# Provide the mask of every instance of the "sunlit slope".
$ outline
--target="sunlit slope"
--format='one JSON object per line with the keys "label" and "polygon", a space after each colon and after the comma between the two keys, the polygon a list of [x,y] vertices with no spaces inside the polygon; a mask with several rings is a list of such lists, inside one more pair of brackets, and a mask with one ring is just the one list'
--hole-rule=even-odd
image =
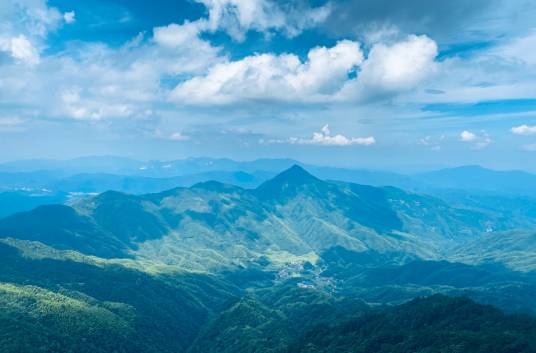
{"label": "sunlit slope", "polygon": [[0,242],[0,352],[182,352],[190,345],[202,327],[215,312],[219,312],[228,300],[237,294],[238,290],[230,284],[212,276],[191,274],[161,275],[155,273],[151,274],[98,258],[88,258],[78,254],[61,252],[22,241]]}

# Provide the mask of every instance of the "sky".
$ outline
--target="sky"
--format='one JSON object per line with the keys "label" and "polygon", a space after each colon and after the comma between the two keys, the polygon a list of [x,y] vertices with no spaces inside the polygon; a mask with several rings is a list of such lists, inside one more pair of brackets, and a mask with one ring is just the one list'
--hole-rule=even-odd
{"label": "sky", "polygon": [[473,164],[499,169],[520,169],[536,171],[536,0],[396,0],[150,0],[1,0],[0,5],[0,161],[36,158],[70,158],[89,155],[115,155],[143,159],[174,159],[198,156],[225,157],[244,161],[259,158],[293,158],[309,163],[359,168],[410,170]]}

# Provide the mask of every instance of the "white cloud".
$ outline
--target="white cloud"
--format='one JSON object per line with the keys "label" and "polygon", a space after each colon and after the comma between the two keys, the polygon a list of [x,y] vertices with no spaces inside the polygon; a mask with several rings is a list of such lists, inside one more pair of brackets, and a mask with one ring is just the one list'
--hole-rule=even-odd
{"label": "white cloud", "polygon": [[58,10],[53,7],[49,7],[46,0],[4,0],[0,6],[0,27],[4,36],[15,36],[23,34],[29,37],[36,37],[45,38],[48,33],[57,29],[61,24],[62,20],[62,16]]}
{"label": "white cloud", "polygon": [[190,137],[181,133],[182,132],[173,132],[169,137],[170,140],[177,141],[185,141],[190,140]]}
{"label": "white cloud", "polygon": [[[69,118],[94,121],[117,118],[147,119],[158,115],[157,109],[172,100],[179,107],[186,105],[204,106],[239,103],[243,107],[254,107],[260,101],[277,104],[357,102],[374,90],[369,82],[378,78],[380,86],[389,91],[412,86],[428,71],[426,60],[414,59],[403,50],[413,51],[416,59],[430,54],[433,41],[424,36],[407,38],[399,44],[385,45],[376,42],[369,57],[365,58],[359,42],[342,39],[332,47],[313,47],[304,60],[291,53],[278,55],[270,53],[252,55],[232,62],[220,49],[201,37],[204,32],[231,28],[234,22],[241,34],[250,29],[263,32],[284,31],[289,35],[323,20],[329,12],[329,5],[317,8],[304,7],[300,13],[295,4],[287,5],[266,0],[202,0],[209,11],[209,16],[195,21],[153,28],[153,36],[147,39],[141,34],[120,48],[113,48],[101,43],[80,43],[52,56],[41,56],[40,51],[45,43],[39,39],[62,24],[77,19],[74,11],[61,14],[56,9],[47,7],[44,0],[22,0],[25,6],[9,7],[8,15],[4,16],[0,5],[0,17],[11,23],[13,18],[21,17],[35,25],[23,26],[26,34],[12,35],[20,28],[13,25],[8,35],[0,35],[0,48],[18,61],[38,66],[30,69],[5,62],[0,65],[0,87],[6,99],[18,104],[34,107],[30,115],[51,118]],[[397,68],[386,68],[394,59],[381,63],[377,61],[382,51],[400,59]],[[356,95],[345,95],[346,88],[357,85],[367,88]],[[379,71],[371,68],[383,66],[385,74],[375,78]],[[362,78],[360,72],[375,72]]]}
{"label": "white cloud", "polygon": [[460,140],[466,142],[471,142],[477,139],[477,135],[469,131],[466,130],[460,133]]}
{"label": "white cloud", "polygon": [[[199,34],[206,28],[206,21],[196,21],[194,22],[186,22],[182,25],[175,24],[171,24],[167,26],[159,27],[154,28],[153,33],[154,33],[153,37],[155,42],[160,45],[165,47],[174,48],[186,45],[191,46],[194,44],[200,44]],[[192,43],[193,40],[196,43]]]}
{"label": "white cloud", "polygon": [[480,134],[478,134],[465,130],[460,133],[460,141],[468,143],[472,143],[472,144],[475,149],[483,149],[487,147],[492,141],[489,135],[485,130],[481,130]]}
{"label": "white cloud", "polygon": [[35,64],[39,63],[40,59],[39,54],[37,50],[27,38],[23,35],[16,36],[18,37],[11,38],[11,54],[13,58],[23,61],[29,64]]}
{"label": "white cloud", "polygon": [[332,135],[328,125],[324,125],[320,132],[314,132],[311,138],[302,138],[294,137],[284,140],[269,140],[268,143],[284,143],[293,144],[312,145],[335,146],[340,146],[363,145],[367,146],[375,144],[376,140],[373,136],[365,137],[347,137],[340,134]]}
{"label": "white cloud", "polygon": [[[0,89],[5,98],[24,106],[32,106],[34,110],[33,115],[39,115],[44,118],[68,118],[92,121],[119,118],[139,119],[145,121],[154,116],[155,105],[164,103],[167,98],[167,88],[161,83],[168,79],[175,83],[178,75],[202,74],[207,68],[224,59],[219,53],[219,49],[200,39],[196,31],[192,31],[190,36],[179,42],[172,37],[189,26],[172,25],[155,29],[155,38],[146,41],[141,34],[120,48],[112,48],[102,44],[81,44],[57,55],[39,58],[38,53],[27,46],[18,45],[16,55],[22,60],[33,63],[41,61],[40,70],[18,67],[9,62],[0,66]],[[0,44],[0,50],[11,50],[3,40]]]}
{"label": "white cloud", "polygon": [[225,31],[234,39],[240,41],[245,40],[245,33],[249,30],[253,30],[266,33],[272,30],[281,30],[291,37],[297,35],[305,29],[312,27],[324,21],[332,10],[329,4],[324,6],[313,8],[304,7],[296,8],[290,6],[282,7],[274,1],[266,0],[195,0],[201,3],[208,9],[209,14],[207,30],[215,31],[221,29]]}
{"label": "white cloud", "polygon": [[0,3],[0,51],[7,52],[11,57],[17,61],[32,65],[39,63],[40,59],[40,51],[45,45],[46,38],[49,33],[56,30],[62,23],[62,16],[56,8],[47,6],[47,0],[7,0]]}
{"label": "white cloud", "polygon": [[65,23],[70,24],[74,23],[76,20],[75,15],[75,11],[70,11],[65,13],[64,12],[63,16]]}
{"label": "white cloud", "polygon": [[525,124],[516,127],[512,127],[511,130],[512,133],[519,135],[531,135],[536,134],[536,126],[529,126]]}
{"label": "white cloud", "polygon": [[84,120],[100,120],[106,118],[123,118],[130,117],[136,113],[135,109],[132,105],[125,102],[106,102],[106,104],[102,104],[104,100],[97,99],[94,97],[90,97],[83,99],[81,99],[79,90],[69,90],[62,92],[61,97],[63,103],[62,108],[64,108],[63,113],[67,115],[70,118]]}
{"label": "white cloud", "polygon": [[[389,46],[380,43],[374,45],[366,59],[358,42],[346,40],[340,41],[332,48],[318,47],[310,50],[306,61],[302,62],[295,54],[260,54],[246,57],[238,61],[224,62],[209,69],[207,75],[194,77],[176,86],[171,98],[177,102],[189,104],[229,104],[241,101],[270,100],[293,102],[327,102],[346,101],[355,102],[379,95],[393,95],[411,89],[435,71],[435,58],[437,54],[437,44],[426,36],[411,36],[404,40]],[[356,72],[358,78],[350,78],[352,72]]]}
{"label": "white cloud", "polygon": [[377,43],[373,45],[367,58],[363,64],[358,77],[358,87],[369,94],[376,92],[380,94],[404,91],[414,88],[417,84],[435,72],[436,68],[436,64],[435,59],[438,52],[437,44],[431,39],[424,35],[418,36],[412,35],[404,40],[390,45],[382,43]]}
{"label": "white cloud", "polygon": [[534,50],[528,50],[536,45],[536,29],[527,34],[516,38],[506,37],[491,47],[476,49],[464,55],[447,57],[436,65],[437,71],[434,82],[434,87],[446,93],[440,95],[428,94],[423,91],[419,94],[408,97],[408,101],[424,103],[470,103],[497,100],[534,99],[536,92],[536,55]]}
{"label": "white cloud", "polygon": [[483,133],[479,138],[475,146],[478,149],[483,149],[487,147],[492,141],[490,137],[487,133],[483,132]]}
{"label": "white cloud", "polygon": [[25,35],[17,35],[19,36],[8,38],[0,36],[0,50],[8,53],[13,59],[32,65],[38,64],[40,60],[40,56],[38,51],[28,39]]}
{"label": "white cloud", "polygon": [[527,50],[527,48],[532,48],[536,47],[536,30],[532,30],[531,32],[524,36],[516,38],[508,42],[491,49],[488,54],[494,56],[501,58],[512,63],[521,63],[525,65],[536,65],[536,53],[532,50]]}
{"label": "white cloud", "polygon": [[425,146],[429,148],[433,151],[440,151],[441,149],[441,143],[445,140],[446,136],[442,135],[438,138],[429,135],[422,138],[418,141],[418,144]]}
{"label": "white cloud", "polygon": [[207,68],[212,66],[225,59],[220,56],[220,48],[212,46],[209,42],[200,38],[200,36],[206,26],[206,22],[202,20],[191,22],[186,22],[182,25],[172,24],[166,26],[153,28],[153,40],[156,45],[156,48],[151,48],[143,47],[143,51],[150,52],[145,55],[147,60],[145,64],[155,66],[151,69],[158,71],[164,74],[183,74],[181,73],[193,74],[205,72]]}
{"label": "white cloud", "polygon": [[[166,103],[168,89],[162,83],[168,80],[175,83],[178,75],[202,74],[207,68],[224,59],[219,54],[219,49],[200,39],[194,33],[191,38],[180,44],[173,46],[159,40],[163,37],[147,41],[140,35],[120,48],[112,48],[102,44],[82,44],[52,56],[41,57],[22,36],[12,47],[11,41],[0,40],[0,50],[5,51],[20,61],[31,63],[41,62],[39,67],[20,67],[13,62],[5,60],[0,65],[0,88],[3,98],[21,106],[32,106],[32,111],[26,109],[27,114],[44,118],[68,118],[93,121],[118,118],[130,118],[146,121],[155,116],[155,106]],[[181,31],[182,26],[175,25],[155,29],[156,33],[173,32]],[[18,113],[14,111],[3,112],[13,114]]]}
{"label": "white cloud", "polygon": [[172,98],[177,101],[193,104],[225,104],[243,100],[268,100],[272,99],[287,101],[322,101],[328,99],[339,91],[347,80],[349,72],[357,67],[363,60],[363,54],[358,43],[346,40],[338,42],[333,48],[319,47],[310,50],[306,61],[302,63],[296,55],[290,54],[275,55],[271,54],[261,54],[247,57],[241,60],[222,63],[210,68],[207,75],[195,77],[178,85],[172,93]]}

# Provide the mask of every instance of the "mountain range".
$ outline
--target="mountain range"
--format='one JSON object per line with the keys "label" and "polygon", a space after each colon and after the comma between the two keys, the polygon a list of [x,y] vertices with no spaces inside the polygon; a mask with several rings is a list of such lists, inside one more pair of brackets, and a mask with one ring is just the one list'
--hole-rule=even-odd
{"label": "mountain range", "polygon": [[[363,168],[359,169],[320,166],[304,163],[290,159],[259,159],[251,161],[239,161],[204,157],[165,161],[139,161],[123,157],[105,156],[90,156],[67,160],[26,160],[0,163],[0,175],[1,187],[37,187],[52,186],[54,182],[60,182],[56,189],[64,191],[72,191],[73,182],[81,182],[100,177],[104,178],[103,182],[117,182],[122,178],[128,177],[141,182],[154,183],[156,179],[172,180],[177,177],[186,177],[173,180],[176,186],[190,186],[197,182],[212,180],[231,183],[245,187],[255,187],[293,165],[298,165],[308,170],[320,178],[344,181],[376,186],[393,186],[405,189],[453,189],[523,195],[533,195],[536,184],[536,175],[523,171],[501,171],[488,169],[475,165],[455,167],[409,174]],[[138,193],[153,192],[156,190],[119,190],[120,185],[116,184],[114,190]],[[162,184],[160,191],[167,189],[169,185]],[[249,181],[247,175],[252,175],[257,178]],[[233,178],[233,173],[241,173],[244,181],[239,174]],[[93,189],[93,193],[105,191],[101,190]],[[61,184],[66,178],[65,185]]]}
{"label": "mountain range", "polygon": [[[341,182],[329,182],[317,178],[295,165],[254,189],[247,189],[214,181],[199,183],[187,188],[180,187],[154,194],[133,195],[110,191],[66,205],[48,205],[10,216],[0,221],[0,233],[22,239],[37,240],[59,249],[77,250],[87,254],[108,257],[123,257],[134,256],[167,263],[209,267],[214,260],[202,261],[201,255],[207,250],[219,260],[213,266],[231,265],[226,259],[232,258],[236,265],[268,254],[276,258],[282,254],[317,257],[322,251],[338,246],[355,251],[375,251],[385,253],[403,252],[407,256],[431,259],[442,258],[448,249],[462,241],[474,239],[488,230],[501,231],[515,227],[515,220],[505,219],[499,216],[467,209],[451,207],[440,199],[391,187],[377,187]],[[177,251],[161,253],[161,249],[168,251],[171,247]]]}
{"label": "mountain range", "polygon": [[[37,207],[0,218],[0,330],[1,352],[113,352],[408,352],[461,351],[534,352],[536,323],[531,316],[536,312],[532,298],[536,292],[536,218],[520,205],[531,205],[530,196],[505,196],[459,190],[445,195],[432,195],[390,186],[377,186],[320,178],[296,164],[253,187],[243,187],[217,181],[206,181],[150,193],[132,194],[112,190]],[[511,204],[484,205],[486,198],[511,200]],[[410,331],[423,338],[410,339]],[[510,314],[504,314],[488,303]]]}
{"label": "mountain range", "polygon": [[[363,169],[348,169],[308,165],[289,159],[263,159],[246,162],[240,162],[227,159],[191,158],[185,160],[144,162],[125,158],[124,157],[86,157],[70,160],[40,160],[18,161],[0,164],[0,217],[31,209],[38,205],[54,203],[69,203],[82,197],[111,190],[140,195],[161,192],[178,186],[188,187],[201,182],[216,181],[249,189],[255,188],[293,165],[299,165],[323,180],[335,180],[374,186],[391,186],[414,192],[429,194],[443,199],[449,203],[469,207],[485,208],[501,212],[512,212],[512,205],[516,213],[523,213],[526,208],[536,208],[536,175],[520,171],[497,171],[475,166],[467,166],[407,175],[392,172]],[[510,205],[505,210],[504,204]]]}

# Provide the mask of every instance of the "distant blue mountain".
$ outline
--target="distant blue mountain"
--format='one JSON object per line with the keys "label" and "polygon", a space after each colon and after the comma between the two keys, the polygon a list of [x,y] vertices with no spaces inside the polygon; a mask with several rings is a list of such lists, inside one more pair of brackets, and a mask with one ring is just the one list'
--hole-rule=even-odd
{"label": "distant blue mountain", "polygon": [[67,195],[64,193],[56,193],[28,191],[24,191],[16,191],[0,192],[0,218],[19,212],[28,211],[42,205],[53,204],[60,204],[67,201]]}
{"label": "distant blue mountain", "polygon": [[[536,203],[536,175],[521,171],[497,171],[475,166],[466,166],[410,175],[375,170],[338,168],[308,165],[289,159],[262,159],[251,161],[236,161],[228,159],[194,158],[171,161],[138,161],[126,158],[101,156],[97,157],[86,157],[69,160],[31,160],[0,164],[0,192],[18,192],[17,195],[0,195],[0,215],[7,215],[49,202],[46,198],[35,198],[34,194],[44,190],[58,201],[65,198],[65,194],[96,193],[112,190],[135,194],[157,193],[177,187],[185,187],[212,180],[252,190],[284,170],[296,165],[308,170],[321,180],[333,180],[373,186],[391,186],[414,192],[419,192],[437,196],[456,206],[489,210],[526,218],[535,213]],[[9,201],[16,196],[16,202]]]}
{"label": "distant blue mountain", "polygon": [[[13,180],[18,178],[18,185],[25,183],[41,186],[52,180],[57,180],[82,174],[76,178],[90,179],[93,174],[96,179],[114,176],[122,176],[156,178],[174,178],[180,176],[189,176],[193,183],[206,180],[210,177],[217,181],[241,183],[246,187],[253,187],[295,164],[305,168],[320,178],[377,186],[394,186],[405,189],[426,191],[432,189],[457,189],[520,194],[533,194],[536,189],[536,175],[521,171],[496,171],[477,166],[464,166],[421,173],[413,175],[405,175],[393,172],[363,169],[339,168],[311,165],[288,159],[261,159],[250,161],[238,161],[222,158],[192,158],[168,161],[138,161],[128,158],[108,156],[95,156],[64,160],[35,160],[17,161],[0,164],[0,188],[14,184]],[[229,173],[245,173],[242,178],[237,174],[234,179],[229,177]],[[248,174],[256,175],[253,181]],[[183,180],[179,185],[187,185]]]}
{"label": "distant blue mountain", "polygon": [[497,171],[488,169],[478,166],[464,166],[455,168],[446,169],[424,173],[413,176],[416,180],[429,187],[444,189],[458,189],[484,192],[500,194],[527,195],[536,196],[536,175],[522,171]]}

